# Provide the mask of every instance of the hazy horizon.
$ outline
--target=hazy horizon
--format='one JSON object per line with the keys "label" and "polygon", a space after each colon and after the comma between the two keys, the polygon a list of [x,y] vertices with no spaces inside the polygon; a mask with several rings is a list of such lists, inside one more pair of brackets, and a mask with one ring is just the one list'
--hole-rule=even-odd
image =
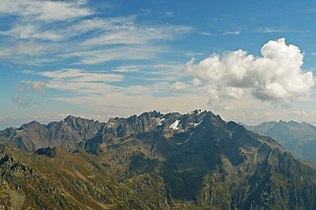
{"label": "hazy horizon", "polygon": [[[42,120],[32,119],[24,121],[18,121],[14,123],[16,124],[12,124],[8,126],[5,124],[0,124],[0,130],[1,130],[12,127],[13,128],[18,128],[25,124],[29,123],[33,121],[36,121],[42,124],[44,124],[46,125],[52,122],[59,122],[65,119],[66,117],[71,116],[78,117],[86,119],[91,120],[102,122],[106,122],[111,118],[120,117],[127,118],[133,115],[122,116],[118,115],[117,116],[113,116],[109,118],[101,120],[96,118],[92,118],[76,115],[69,114],[64,116],[63,117],[50,120]],[[314,123],[303,121],[299,121],[288,119],[290,120],[279,120],[275,119],[277,120],[270,120],[258,122],[251,124],[239,121],[234,121],[248,126],[256,126],[261,124],[265,122],[278,122],[282,121],[286,122],[290,122],[292,121],[300,123],[307,123],[313,125],[311,126],[316,126]],[[150,111],[146,111],[149,112],[156,111],[162,113],[162,114],[166,114],[170,112],[161,112],[158,110],[152,110]],[[138,113],[132,114],[138,116],[143,113],[146,113],[144,112],[140,113]],[[195,111],[193,110],[192,110],[189,112],[183,113],[183,112],[179,114],[188,114],[192,111]],[[228,122],[231,120],[222,118],[224,120]],[[210,110],[202,110],[205,111],[209,111],[213,112]],[[218,113],[214,113],[212,114],[216,114]]]}

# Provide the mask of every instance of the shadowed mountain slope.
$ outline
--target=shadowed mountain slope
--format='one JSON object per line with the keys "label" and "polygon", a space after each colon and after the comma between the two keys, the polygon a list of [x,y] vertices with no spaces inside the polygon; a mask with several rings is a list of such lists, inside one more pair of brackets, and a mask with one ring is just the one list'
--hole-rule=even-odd
{"label": "shadowed mountain slope", "polygon": [[[127,207],[138,209],[296,209],[308,209],[312,210],[316,208],[316,172],[313,165],[302,162],[271,138],[258,135],[233,122],[225,122],[219,116],[207,111],[196,110],[187,114],[150,112],[125,118],[114,118],[105,123],[77,118],[70,122],[66,119],[56,124],[65,126],[56,141],[49,139],[44,142],[59,142],[64,149],[56,148],[21,147],[17,142],[18,136],[25,132],[19,142],[29,141],[33,142],[32,138],[26,138],[31,134],[39,140],[53,133],[48,126],[36,123],[35,130],[27,130],[25,125],[18,129],[7,129],[1,132],[3,142],[14,146],[4,146],[1,153],[0,167],[7,194],[2,203],[9,205],[30,206],[36,208],[52,208],[54,202],[61,203],[56,208],[83,208],[111,209]],[[51,203],[45,201],[50,195]],[[77,124],[78,119],[85,123]],[[41,195],[33,198],[37,192]]]}

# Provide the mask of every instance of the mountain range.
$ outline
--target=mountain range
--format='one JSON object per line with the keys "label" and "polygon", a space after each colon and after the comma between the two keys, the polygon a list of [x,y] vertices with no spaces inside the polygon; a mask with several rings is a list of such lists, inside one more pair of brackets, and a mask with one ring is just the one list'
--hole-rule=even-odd
{"label": "mountain range", "polygon": [[23,125],[19,128],[9,128],[0,132],[0,172],[1,176],[0,195],[0,204],[2,208],[13,209],[232,209],[236,210],[253,209],[316,209],[316,170],[313,164],[299,160],[286,149],[271,138],[257,134],[234,122],[225,122],[220,116],[208,111],[196,110],[186,114],[174,113],[146,112],[138,116],[134,115],[127,118],[111,118],[107,123],[70,116],[59,122],[52,122],[46,125],[34,121]]}
{"label": "mountain range", "polygon": [[311,161],[316,163],[316,127],[308,123],[304,122],[300,123],[295,121],[287,121],[289,122],[281,121],[278,122],[272,121],[268,122],[265,122],[255,126],[250,126],[244,125],[247,129],[262,135],[268,136],[274,139],[279,143],[290,151],[298,157],[302,159]]}

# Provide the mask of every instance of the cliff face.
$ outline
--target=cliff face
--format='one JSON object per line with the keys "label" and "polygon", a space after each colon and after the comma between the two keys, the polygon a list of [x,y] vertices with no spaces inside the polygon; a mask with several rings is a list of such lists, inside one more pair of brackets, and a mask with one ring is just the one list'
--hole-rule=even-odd
{"label": "cliff face", "polygon": [[[90,209],[227,209],[316,209],[316,172],[313,165],[308,165],[298,160],[289,152],[271,138],[258,135],[233,122],[225,122],[217,115],[204,111],[197,110],[184,115],[177,113],[162,114],[158,112],[151,112],[127,118],[114,118],[105,123],[69,117],[60,122],[43,125],[33,122],[34,126],[23,126],[18,129],[7,129],[1,132],[4,141],[14,146],[2,146],[0,154],[0,167],[2,179],[2,204],[6,206],[19,205],[24,208],[29,207],[51,209],[58,203],[57,209],[73,208]],[[36,141],[41,142],[41,138],[55,136],[47,139],[46,143],[59,142],[62,148],[53,148],[39,149],[39,142],[35,148],[22,147],[16,143],[17,136],[24,132],[21,142],[34,139],[25,137],[32,135]],[[54,136],[52,130],[57,127],[63,127]]]}

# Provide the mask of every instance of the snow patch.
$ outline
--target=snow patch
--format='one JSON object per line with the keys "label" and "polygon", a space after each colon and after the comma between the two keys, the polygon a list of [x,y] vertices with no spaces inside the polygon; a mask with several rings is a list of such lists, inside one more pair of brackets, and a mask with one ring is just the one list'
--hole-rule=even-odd
{"label": "snow patch", "polygon": [[19,133],[21,133],[25,130],[23,129],[18,129],[16,131]]}
{"label": "snow patch", "polygon": [[178,129],[180,128],[178,128],[179,124],[179,120],[177,120],[169,126],[170,128],[175,130]]}
{"label": "snow patch", "polygon": [[115,127],[115,123],[113,122],[109,122],[108,121],[107,126],[112,128]]}
{"label": "snow patch", "polygon": [[200,122],[196,123],[193,124],[194,128],[195,127],[201,124],[202,120]]}
{"label": "snow patch", "polygon": [[182,144],[184,144],[190,141],[190,139],[188,139]]}
{"label": "snow patch", "polygon": [[181,145],[186,143],[190,141],[190,139],[187,139],[185,142],[181,143],[176,143],[177,145]]}
{"label": "snow patch", "polygon": [[208,110],[205,110],[199,109],[197,114],[199,115],[200,114],[207,111]]}
{"label": "snow patch", "polygon": [[192,115],[196,113],[198,115],[202,113],[208,111],[206,110],[199,109],[197,110],[191,111],[187,114]]}
{"label": "snow patch", "polygon": [[165,118],[155,118],[156,122],[157,122],[157,126],[161,126],[162,124],[165,120]]}

